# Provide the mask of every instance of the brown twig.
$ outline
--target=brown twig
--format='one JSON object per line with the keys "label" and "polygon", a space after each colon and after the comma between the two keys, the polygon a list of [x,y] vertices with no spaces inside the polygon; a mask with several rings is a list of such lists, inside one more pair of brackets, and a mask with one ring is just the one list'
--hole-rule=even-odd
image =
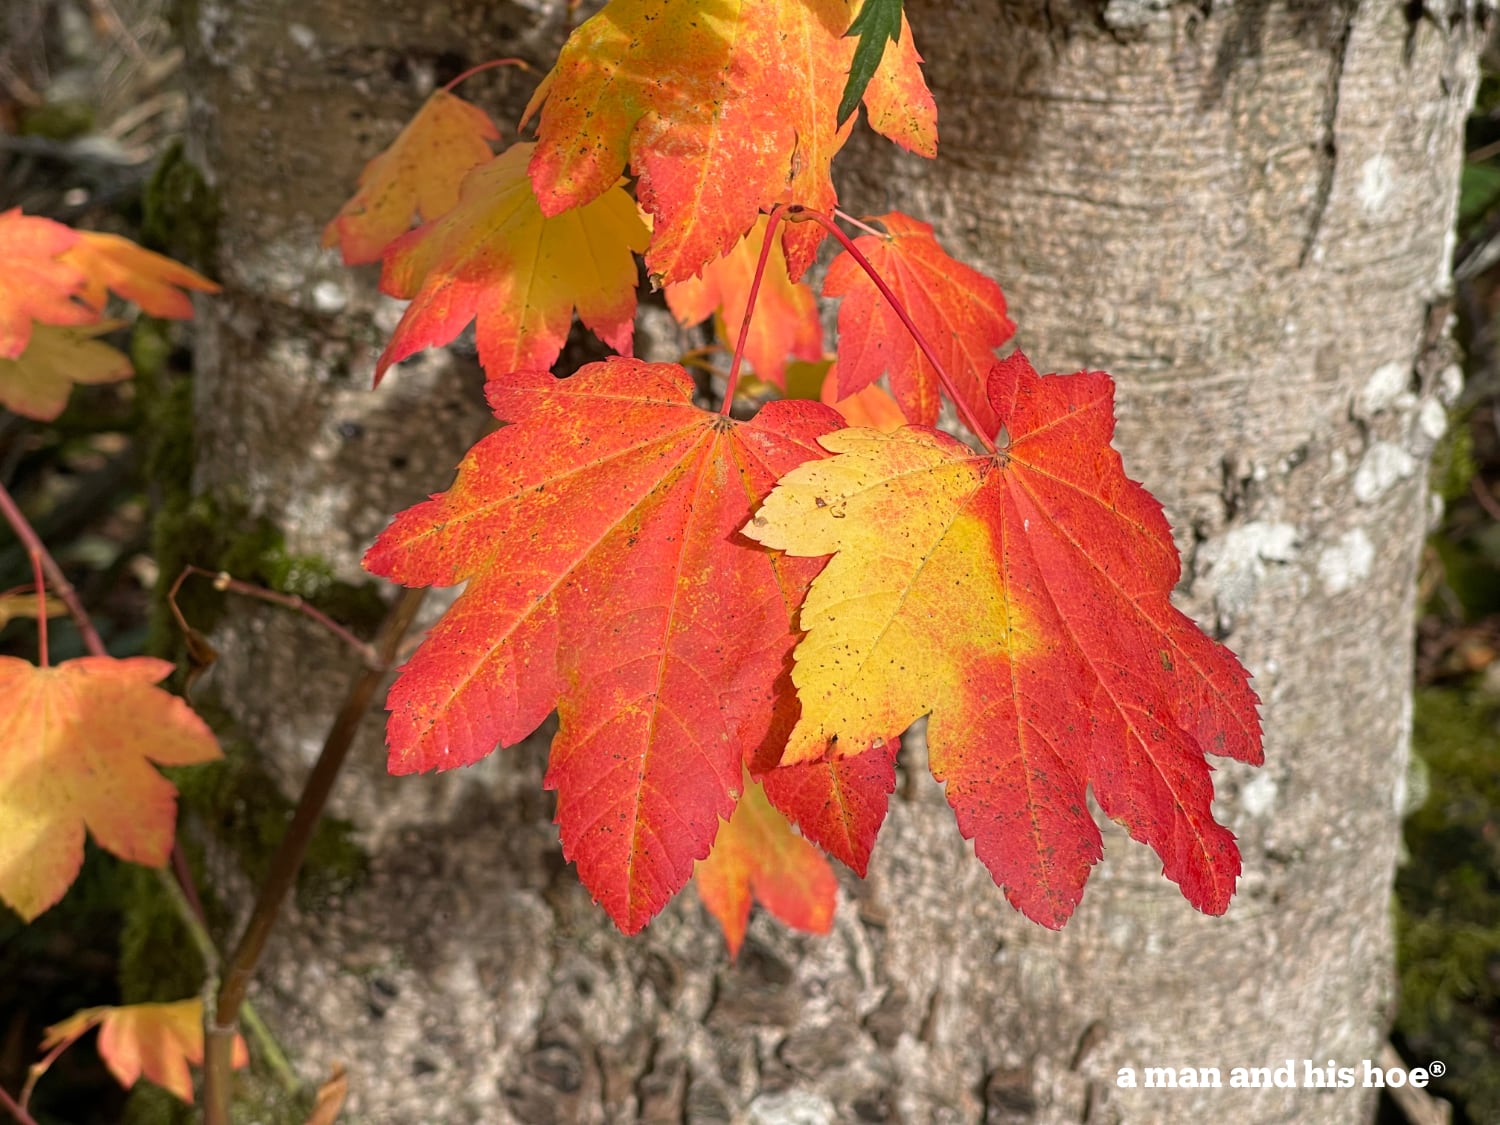
{"label": "brown twig", "polygon": [[230,1125],[231,1053],[240,1010],[287,895],[292,888],[333,787],[354,740],[355,734],[421,605],[426,590],[405,590],[387,615],[375,642],[376,666],[365,665],[357,675],[329,731],[319,757],[309,775],[291,821],[273,859],[244,932],[228,962],[212,1012],[206,1010],[204,1111],[207,1125]]}
{"label": "brown twig", "polygon": [[346,628],[312,606],[299,596],[286,594],[234,578],[225,571],[212,571],[188,564],[174,582],[167,596],[169,607],[180,628],[188,635],[195,632],[187,622],[177,603],[177,596],[186,578],[195,575],[210,578],[215,589],[261,600],[300,612],[327,630],[358,654],[366,668],[377,668],[378,658],[373,647],[362,641]]}

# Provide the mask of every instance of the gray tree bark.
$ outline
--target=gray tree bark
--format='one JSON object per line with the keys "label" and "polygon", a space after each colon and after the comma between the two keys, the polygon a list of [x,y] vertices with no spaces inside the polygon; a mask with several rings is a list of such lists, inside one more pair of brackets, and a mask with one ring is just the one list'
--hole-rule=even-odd
{"label": "gray tree bark", "polygon": [[[256,999],[310,1078],[340,1059],[351,1068],[354,1122],[836,1121],[974,1122],[1365,1121],[1372,1090],[1120,1090],[1119,1068],[1269,1066],[1376,1059],[1394,1002],[1388,905],[1407,761],[1414,566],[1430,511],[1424,476],[1457,376],[1447,345],[1448,240],[1483,13],[1374,0],[1172,5],[1168,0],[907,2],[941,112],[941,158],[929,164],[862,143],[843,157],[846,208],[875,214],[893,206],[936,222],[950,250],[993,273],[1007,290],[1024,346],[1041,370],[1108,369],[1120,381],[1120,446],[1129,472],[1164,500],[1186,558],[1181,603],[1243,656],[1264,702],[1267,766],[1218,772],[1219,815],[1241,837],[1246,875],[1227,917],[1198,916],[1161,877],[1156,859],[1113,828],[1081,908],[1063,933],[1044,932],[1012,912],[961,838],[913,736],[868,881],[846,880],[833,934],[796,938],[759,917],[735,966],[690,891],[634,940],[616,934],[561,861],[541,780],[543,738],[452,776],[386,778],[378,716],[336,799],[370,854],[369,876],[344,896],[288,918]],[[227,290],[209,311],[198,376],[199,490],[280,521],[292,552],[318,555],[356,582],[358,555],[396,509],[440,487],[480,426],[477,369],[437,355],[404,367],[373,395],[364,383],[395,310],[315,245],[364,162],[410,114],[436,66],[518,52],[546,65],[563,34],[556,4],[384,6],[365,0],[298,6],[275,0],[203,0],[186,24],[196,110],[194,150],[223,199],[219,268]],[[217,692],[293,793],[343,685],[338,651],[298,621],[247,610],[221,628]],[[530,83],[506,74],[491,87],[512,108]]]}

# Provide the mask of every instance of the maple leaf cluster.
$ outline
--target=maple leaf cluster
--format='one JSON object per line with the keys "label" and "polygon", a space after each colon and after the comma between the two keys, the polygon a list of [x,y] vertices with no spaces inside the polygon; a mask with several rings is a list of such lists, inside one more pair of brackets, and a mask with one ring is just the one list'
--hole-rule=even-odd
{"label": "maple leaf cluster", "polygon": [[73,385],[118,382],[134,374],[128,358],[96,337],[120,325],[105,318],[109,291],[135,303],[152,316],[182,319],[193,311],[186,291],[217,292],[217,285],[188,268],[113,234],[75,230],[47,218],[23,215],[18,208],[0,213],[0,372],[0,406],[36,420],[49,421],[61,414]]}
{"label": "maple leaf cluster", "polygon": [[[921,156],[936,154],[936,115],[900,5],[821,0],[615,0],[573,32],[525,111],[537,134],[494,154],[499,131],[482,111],[441,89],[369,168],[324,237],[351,263],[381,261],[381,289],[410,302],[375,373],[474,324],[489,402],[503,426],[470,449],[451,488],[399,514],[366,555],[368,570],[406,585],[465,587],[398,676],[388,699],[390,770],[403,773],[467,766],[560,716],[544,785],[555,791],[562,848],[588,890],[625,932],[637,931],[691,879],[737,950],[753,897],[789,924],[819,932],[831,926],[836,884],[823,852],[864,873],[888,805],[903,730],[928,715],[929,757],[965,836],[1018,909],[1053,928],[1070,917],[1102,845],[1086,796],[1160,854],[1165,872],[1202,911],[1226,910],[1240,867],[1233,836],[1213,819],[1207,753],[1259,762],[1257,702],[1240,663],[1170,604],[1180,568],[1163,512],[1112,451],[1113,384],[1102,372],[1042,377],[1019,352],[995,359],[1016,332],[998,284],[948,255],[928,225],[896,211],[867,221],[826,270],[822,295],[840,299],[837,351],[809,397],[772,398],[747,422],[726,415],[742,356],[762,382],[793,396],[791,375],[825,359],[816,295],[804,282],[838,201],[829,170],[861,103],[870,126]],[[736,342],[724,412],[702,410],[683,366],[631,359],[638,256],[683,325],[712,320],[719,339]],[[551,372],[575,314],[619,355],[558,379]],[[970,444],[934,428],[945,396],[971,431]]]}

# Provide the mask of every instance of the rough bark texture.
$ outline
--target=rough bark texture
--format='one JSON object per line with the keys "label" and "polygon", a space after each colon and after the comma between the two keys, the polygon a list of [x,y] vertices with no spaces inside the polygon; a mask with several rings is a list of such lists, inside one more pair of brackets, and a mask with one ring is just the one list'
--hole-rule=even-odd
{"label": "rough bark texture", "polygon": [[[1221,817],[1241,836],[1247,874],[1226,918],[1198,917],[1160,876],[1157,861],[1114,829],[1078,916],[1058,935],[1014,915],[961,839],[914,737],[868,881],[848,880],[833,935],[803,941],[758,918],[734,967],[690,891],[636,940],[615,934],[561,862],[540,781],[545,743],[516,748],[452,778],[384,778],[378,718],[338,800],[371,852],[370,876],[345,897],[288,919],[258,1001],[310,1077],[338,1058],[351,1065],[353,1121],[434,1123],[657,1120],[993,1122],[1362,1121],[1373,1109],[1366,1090],[1117,1090],[1120,1067],[1253,1066],[1374,1059],[1393,1003],[1388,902],[1406,768],[1414,563],[1430,512],[1423,474],[1458,375],[1446,350],[1447,241],[1479,37],[1474,14],[1386,2],[1171,5],[1167,0],[908,2],[942,116],[942,159],[930,165],[861,145],[843,158],[850,207],[875,214],[892,206],[935,220],[950,246],[1003,281],[1026,348],[1044,371],[1102,366],[1118,378],[1126,468],[1165,500],[1187,558],[1183,604],[1226,638],[1255,672],[1267,733],[1267,767],[1218,773]],[[293,552],[319,554],[354,581],[358,553],[396,508],[440,487],[477,427],[478,372],[437,358],[408,366],[372,396],[364,380],[394,310],[315,248],[318,234],[368,157],[409,114],[433,65],[518,52],[546,65],[561,38],[557,8],[204,0],[186,23],[197,109],[196,152],[222,195],[222,299],[214,304],[200,370],[200,488],[281,520]],[[246,613],[221,630],[220,690],[290,790],[301,776],[342,686],[337,652],[293,620]],[[511,102],[527,83],[501,78]]]}

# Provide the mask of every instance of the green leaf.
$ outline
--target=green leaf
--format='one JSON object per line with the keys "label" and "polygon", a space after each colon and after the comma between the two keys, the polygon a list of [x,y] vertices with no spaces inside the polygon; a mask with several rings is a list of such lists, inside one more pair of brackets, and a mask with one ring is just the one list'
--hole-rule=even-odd
{"label": "green leaf", "polygon": [[837,123],[840,128],[858,106],[883,57],[887,41],[898,42],[902,23],[902,0],[867,0],[851,24],[845,36],[859,36],[848,78],[838,109]]}

